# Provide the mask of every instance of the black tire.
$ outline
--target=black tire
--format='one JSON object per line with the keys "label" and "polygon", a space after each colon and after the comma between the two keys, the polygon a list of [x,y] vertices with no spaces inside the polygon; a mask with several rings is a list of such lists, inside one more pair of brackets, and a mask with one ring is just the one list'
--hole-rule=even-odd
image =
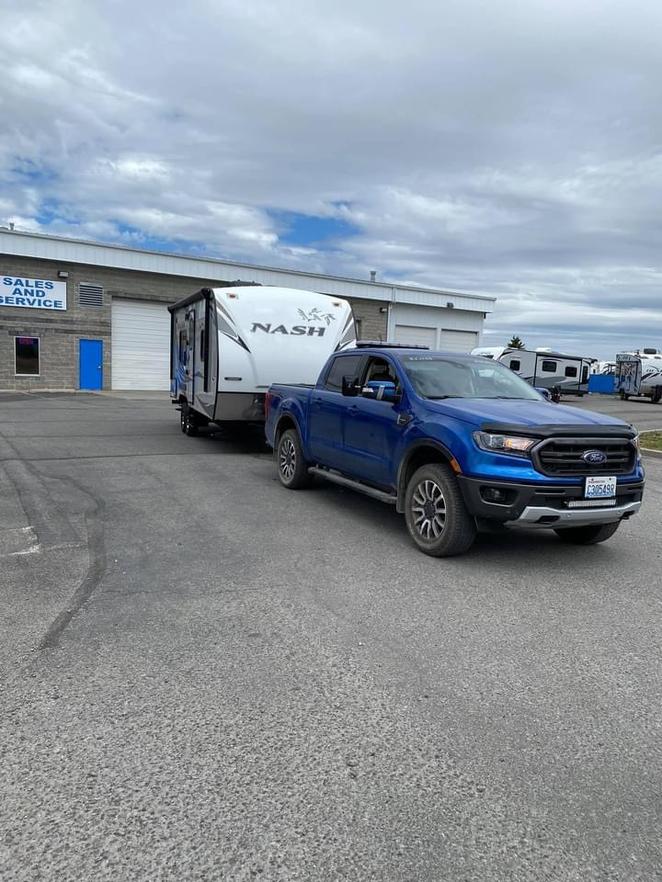
{"label": "black tire", "polygon": [[630,400],[629,399],[629,395],[623,392],[621,392],[620,395],[620,399],[624,401]]}
{"label": "black tire", "polygon": [[294,490],[303,488],[310,485],[311,477],[308,472],[308,465],[304,458],[298,432],[291,428],[283,432],[279,439],[275,452],[275,459],[279,480],[284,487]]}
{"label": "black tire", "polygon": [[662,398],[662,386],[656,386],[651,400],[653,404],[658,404]]}
{"label": "black tire", "polygon": [[198,426],[195,414],[189,406],[187,402],[182,402],[181,406],[180,421],[182,432],[191,437],[198,435]]}
{"label": "black tire", "polygon": [[617,530],[621,522],[614,522],[608,524],[556,529],[555,532],[560,539],[566,543],[578,545],[591,545],[600,543],[609,539]]}
{"label": "black tire", "polygon": [[420,551],[432,556],[444,557],[462,554],[468,550],[474,542],[477,532],[475,521],[467,511],[456,479],[447,466],[435,463],[431,463],[418,469],[409,480],[405,495],[405,517],[409,534]]}

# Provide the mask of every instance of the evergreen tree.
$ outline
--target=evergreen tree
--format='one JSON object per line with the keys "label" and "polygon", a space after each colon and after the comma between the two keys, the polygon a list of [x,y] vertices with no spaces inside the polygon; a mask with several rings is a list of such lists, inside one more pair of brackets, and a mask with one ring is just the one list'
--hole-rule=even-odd
{"label": "evergreen tree", "polygon": [[507,346],[512,349],[522,350],[526,348],[523,340],[518,336],[514,335],[511,339]]}

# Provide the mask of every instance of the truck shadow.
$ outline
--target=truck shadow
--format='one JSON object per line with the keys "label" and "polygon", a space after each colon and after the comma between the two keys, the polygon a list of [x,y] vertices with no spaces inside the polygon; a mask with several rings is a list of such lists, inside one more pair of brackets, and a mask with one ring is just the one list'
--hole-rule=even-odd
{"label": "truck shadow", "polygon": [[399,554],[411,555],[413,561],[420,563],[427,560],[440,566],[459,566],[471,569],[478,565],[482,568],[507,562],[512,571],[521,574],[526,571],[543,575],[562,561],[565,569],[569,564],[581,566],[585,562],[588,571],[595,575],[595,564],[603,561],[606,568],[618,558],[623,562],[623,544],[619,544],[618,534],[609,542],[592,546],[572,546],[561,542],[552,530],[503,529],[492,532],[480,532],[473,547],[467,554],[456,557],[435,559],[426,556],[415,547],[408,533],[404,517],[391,506],[369,498],[360,493],[318,480],[311,491],[303,491],[319,495],[320,503],[329,508],[329,518],[341,517],[351,524],[350,528],[364,536],[366,542],[386,538],[386,543]]}

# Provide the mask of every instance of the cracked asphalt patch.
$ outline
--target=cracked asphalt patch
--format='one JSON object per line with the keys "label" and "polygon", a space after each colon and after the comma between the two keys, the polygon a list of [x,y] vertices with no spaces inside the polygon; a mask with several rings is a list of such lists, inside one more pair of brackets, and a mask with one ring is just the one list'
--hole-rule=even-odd
{"label": "cracked asphalt patch", "polygon": [[0,404],[0,741],[0,878],[15,880],[249,880],[649,880],[662,877],[659,829],[662,702],[660,667],[660,515],[662,463],[651,462],[644,511],[603,546],[587,549],[563,547],[551,536],[529,533],[480,538],[470,556],[446,561],[428,559],[411,548],[402,520],[389,508],[329,485],[291,494],[279,487],[259,435],[184,437],[168,401],[74,396],[4,396]]}

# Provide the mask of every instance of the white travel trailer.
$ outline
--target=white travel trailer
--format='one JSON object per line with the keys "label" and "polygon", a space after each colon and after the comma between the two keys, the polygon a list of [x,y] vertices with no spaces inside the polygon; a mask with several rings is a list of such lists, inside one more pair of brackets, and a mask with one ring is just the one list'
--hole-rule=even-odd
{"label": "white travel trailer", "polygon": [[274,383],[315,384],[322,367],[332,352],[355,344],[355,325],[351,306],[343,299],[309,291],[276,287],[247,285],[204,289],[168,307],[171,314],[171,400],[180,406],[182,431],[192,435],[209,422],[251,422],[264,420],[264,403],[267,390]]}
{"label": "white travel trailer", "polygon": [[515,372],[533,386],[547,389],[558,388],[562,394],[584,395],[588,390],[588,382],[593,358],[566,355],[548,350],[521,350],[504,347],[480,347],[473,350],[471,354],[483,356],[500,362]]}
{"label": "white travel trailer", "polygon": [[634,352],[618,353],[616,367],[616,390],[624,400],[632,396],[649,396],[654,403],[658,403],[662,398],[662,353],[653,348],[646,348]]}

